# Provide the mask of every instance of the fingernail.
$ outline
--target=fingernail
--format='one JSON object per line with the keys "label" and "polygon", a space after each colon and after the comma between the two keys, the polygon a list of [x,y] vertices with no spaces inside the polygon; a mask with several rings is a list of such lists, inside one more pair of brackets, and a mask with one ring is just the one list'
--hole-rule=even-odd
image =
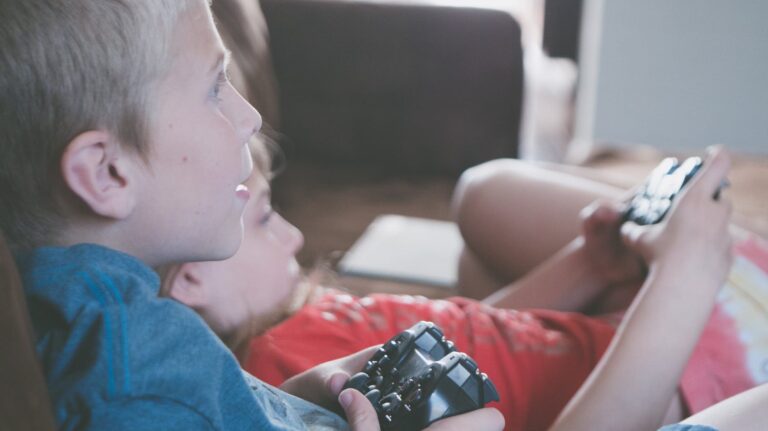
{"label": "fingernail", "polygon": [[351,405],[352,401],[352,395],[351,391],[345,391],[340,394],[339,399],[340,404],[346,409],[347,408]]}

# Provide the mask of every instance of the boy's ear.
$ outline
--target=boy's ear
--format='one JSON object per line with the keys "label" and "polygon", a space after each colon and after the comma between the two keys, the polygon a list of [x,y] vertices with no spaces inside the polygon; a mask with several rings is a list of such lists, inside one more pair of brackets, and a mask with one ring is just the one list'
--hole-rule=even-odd
{"label": "boy's ear", "polygon": [[194,309],[202,307],[207,303],[207,298],[206,293],[202,279],[199,275],[198,267],[196,263],[184,263],[175,270],[168,274],[168,279],[164,280],[167,285],[166,292],[167,296]]}
{"label": "boy's ear", "polygon": [[105,131],[91,130],[78,135],[67,145],[61,160],[61,167],[63,178],[70,190],[75,194],[95,213],[102,216],[117,219],[122,219],[130,215],[136,204],[135,175],[135,157],[128,156],[122,149],[113,135]]}

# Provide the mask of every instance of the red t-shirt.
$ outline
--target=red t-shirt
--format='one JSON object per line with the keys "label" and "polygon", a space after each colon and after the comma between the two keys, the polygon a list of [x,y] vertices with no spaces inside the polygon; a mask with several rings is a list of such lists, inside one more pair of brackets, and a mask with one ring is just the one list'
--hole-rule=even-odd
{"label": "red t-shirt", "polygon": [[546,429],[581,385],[595,366],[614,335],[614,326],[605,321],[580,314],[541,310],[518,311],[493,308],[472,300],[457,298],[434,300],[414,296],[376,294],[361,298],[335,291],[331,291],[264,335],[253,339],[250,356],[244,365],[245,369],[270,384],[279,385],[286,379],[320,363],[339,358],[373,345],[382,343],[421,320],[432,321],[440,327],[448,339],[454,341],[457,349],[471,355],[496,386],[501,402],[488,404],[502,411],[509,430],[531,430]]}
{"label": "red t-shirt", "polygon": [[[459,350],[467,353],[476,360],[481,370],[489,375],[498,390],[502,402],[489,404],[504,413],[508,430],[545,430],[590,373],[609,344],[618,321],[588,317],[582,314],[540,310],[521,311],[497,309],[466,299],[431,300],[421,297],[377,294],[359,298],[337,291],[330,291],[319,299],[251,343],[251,356],[243,365],[246,370],[274,385],[317,364],[342,357],[387,340],[421,320],[433,321],[441,327],[447,338],[453,340]],[[719,293],[714,310],[681,378],[681,390],[689,411],[695,413],[713,404],[757,385],[768,383],[768,296],[768,241],[752,235],[734,246],[734,263],[727,282]]]}

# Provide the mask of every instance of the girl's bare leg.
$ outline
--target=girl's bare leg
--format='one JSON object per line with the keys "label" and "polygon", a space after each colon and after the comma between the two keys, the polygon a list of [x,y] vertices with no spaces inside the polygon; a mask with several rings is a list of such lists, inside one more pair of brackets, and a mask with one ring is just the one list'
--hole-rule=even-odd
{"label": "girl's bare leg", "polygon": [[768,384],[764,384],[727,399],[698,413],[683,422],[687,424],[703,424],[712,426],[722,431],[736,430],[743,431],[768,429],[768,392]]}
{"label": "girl's bare leg", "polygon": [[578,235],[580,227],[579,213],[585,206],[599,198],[615,198],[622,195],[621,189],[566,172],[553,165],[539,165],[512,159],[499,159],[468,169],[461,177],[453,196],[453,213],[466,243],[459,264],[459,294],[479,299],[484,298],[502,286],[518,278],[553,254]]}

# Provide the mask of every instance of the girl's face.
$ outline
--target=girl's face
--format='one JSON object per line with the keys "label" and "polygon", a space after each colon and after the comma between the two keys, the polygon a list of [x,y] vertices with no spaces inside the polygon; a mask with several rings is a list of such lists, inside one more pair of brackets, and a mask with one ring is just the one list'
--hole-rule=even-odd
{"label": "girl's face", "polygon": [[188,301],[177,295],[171,294],[196,309],[208,323],[225,341],[229,342],[252,335],[255,330],[263,330],[284,313],[300,280],[300,267],[294,255],[303,247],[303,234],[273,210],[270,203],[270,186],[262,175],[255,173],[246,183],[252,195],[245,208],[244,217],[244,237],[241,247],[233,257],[223,261],[191,263],[185,264],[175,278],[191,277],[177,282],[196,285],[199,292]]}

